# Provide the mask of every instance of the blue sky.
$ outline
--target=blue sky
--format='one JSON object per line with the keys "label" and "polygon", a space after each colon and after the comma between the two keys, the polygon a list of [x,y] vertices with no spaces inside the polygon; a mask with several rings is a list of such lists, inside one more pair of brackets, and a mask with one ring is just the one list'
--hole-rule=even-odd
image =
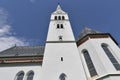
{"label": "blue sky", "polygon": [[120,44],[120,0],[0,0],[0,43],[2,46],[0,46],[0,48],[3,48],[3,45],[6,48],[13,46],[16,44],[20,46],[31,45],[44,45],[45,43],[47,33],[49,25],[50,17],[51,13],[55,10],[59,2],[63,10],[68,13],[73,30],[75,37],[76,38],[77,38],[83,28],[86,26],[95,30],[106,33],[111,33],[118,43]]}

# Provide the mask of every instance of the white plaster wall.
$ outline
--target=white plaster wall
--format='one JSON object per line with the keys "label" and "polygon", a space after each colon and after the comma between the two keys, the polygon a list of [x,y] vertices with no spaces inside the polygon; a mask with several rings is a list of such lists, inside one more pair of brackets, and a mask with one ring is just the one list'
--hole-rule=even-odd
{"label": "white plaster wall", "polygon": [[120,80],[120,76],[111,76],[101,79],[98,80]]}
{"label": "white plaster wall", "polygon": [[114,42],[111,38],[98,38],[96,39],[90,39],[78,47],[80,54],[81,57],[82,55],[82,61],[84,65],[85,70],[88,77],[90,77],[88,69],[83,56],[81,51],[84,49],[87,49],[90,54],[90,56],[92,60],[92,62],[93,62],[97,72],[99,76],[105,75],[111,73],[116,73],[116,70],[111,62],[104,51],[101,46],[102,43],[105,43],[109,45],[115,58],[120,62],[120,50],[119,48]]}
{"label": "white plaster wall", "polygon": [[93,63],[94,63],[94,67],[95,67],[98,74],[103,75],[106,70],[105,69],[103,65],[102,64],[101,60],[99,59],[99,55],[96,53],[99,53],[95,50],[95,46],[92,45],[91,40],[89,40],[87,41],[78,47],[81,59],[82,59],[83,65],[85,69],[85,71],[87,75],[88,78],[90,78],[90,76],[86,62],[83,55],[82,50],[84,49],[88,50],[90,56]]}
{"label": "white plaster wall", "polygon": [[[109,76],[110,80],[120,80],[120,76],[110,76],[110,78]],[[106,80],[108,79],[104,79],[102,80]]]}
{"label": "white plaster wall", "polygon": [[[104,43],[108,44],[111,49],[112,52],[114,57],[116,58],[119,63],[120,63],[120,49],[119,48],[114,42],[111,38],[105,38],[101,39],[92,39],[91,41],[94,47],[95,46],[96,46],[95,49],[96,50],[100,51],[98,53],[99,57],[105,68],[108,73],[112,73],[116,71],[116,70],[113,65],[104,51],[101,47],[101,44]],[[107,64],[107,65],[106,66],[106,64]]]}
{"label": "white plaster wall", "polygon": [[[42,76],[40,80],[59,80],[59,78],[60,74],[65,73],[67,76],[67,80],[86,80],[85,74],[84,71],[79,55],[78,50],[76,44],[77,43],[47,43],[46,46],[44,56],[42,68]],[[63,57],[63,61],[61,61],[61,57]]]}
{"label": "white plaster wall", "polygon": [[34,71],[34,75],[33,80],[40,80],[41,74],[41,66],[40,65],[36,66],[37,65],[33,66],[35,65],[31,66],[24,66],[20,65],[18,66],[10,66],[12,67],[8,66],[0,67],[0,80],[15,80],[16,74],[21,71],[25,71],[23,72],[25,73],[24,80],[26,80],[26,78],[27,72],[32,71],[30,70]]}
{"label": "white plaster wall", "polygon": [[100,79],[97,80],[113,80],[109,77],[106,78]]}

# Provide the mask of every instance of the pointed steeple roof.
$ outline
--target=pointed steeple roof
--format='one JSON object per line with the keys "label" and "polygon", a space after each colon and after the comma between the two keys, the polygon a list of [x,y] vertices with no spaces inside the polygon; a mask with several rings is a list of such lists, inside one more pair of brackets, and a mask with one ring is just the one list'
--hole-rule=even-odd
{"label": "pointed steeple roof", "polygon": [[60,5],[58,4],[56,11],[57,10],[62,10]]}
{"label": "pointed steeple roof", "polygon": [[101,33],[101,32],[93,30],[93,29],[86,27],[81,31],[81,32],[78,38],[79,39],[80,39],[87,35],[88,34],[94,34]]}
{"label": "pointed steeple roof", "polygon": [[56,11],[52,12],[56,14],[61,14],[65,13],[62,9],[59,3],[58,4],[58,5],[56,9]]}

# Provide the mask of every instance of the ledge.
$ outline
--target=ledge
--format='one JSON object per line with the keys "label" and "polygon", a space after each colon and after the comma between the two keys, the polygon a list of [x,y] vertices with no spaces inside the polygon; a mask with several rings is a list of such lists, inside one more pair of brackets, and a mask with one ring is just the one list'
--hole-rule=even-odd
{"label": "ledge", "polygon": [[26,57],[22,57],[20,58],[1,58],[0,60],[0,64],[4,64],[2,63],[6,64],[11,63],[32,63],[33,62],[38,63],[42,63],[43,59],[43,57],[28,57],[30,58]]}

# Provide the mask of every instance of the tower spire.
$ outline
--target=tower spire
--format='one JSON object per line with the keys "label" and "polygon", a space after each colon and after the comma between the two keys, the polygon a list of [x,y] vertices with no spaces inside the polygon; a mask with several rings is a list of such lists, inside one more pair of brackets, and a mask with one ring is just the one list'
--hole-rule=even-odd
{"label": "tower spire", "polygon": [[[42,66],[42,73],[41,80],[49,80],[47,79],[54,80],[58,80],[58,79],[62,80],[66,80],[67,76],[69,77],[69,80],[76,80],[80,79],[82,80],[86,80],[86,78],[84,74],[84,71],[81,60],[79,56],[78,48],[77,48],[76,44],[72,30],[70,23],[69,19],[68,21],[68,16],[61,8],[59,4],[58,3],[57,10],[51,15],[51,19],[48,31],[47,39],[46,42],[45,53]],[[70,54],[65,54],[68,53]],[[72,65],[70,64],[73,63]],[[71,58],[72,56],[72,60]],[[67,67],[67,71],[66,69]],[[72,71],[71,69],[72,67]],[[47,74],[47,78],[46,76]],[[62,78],[61,76],[62,74]],[[50,71],[47,71],[48,70]]]}
{"label": "tower spire", "polygon": [[61,7],[59,3],[58,4],[56,11],[57,10],[61,10]]}

